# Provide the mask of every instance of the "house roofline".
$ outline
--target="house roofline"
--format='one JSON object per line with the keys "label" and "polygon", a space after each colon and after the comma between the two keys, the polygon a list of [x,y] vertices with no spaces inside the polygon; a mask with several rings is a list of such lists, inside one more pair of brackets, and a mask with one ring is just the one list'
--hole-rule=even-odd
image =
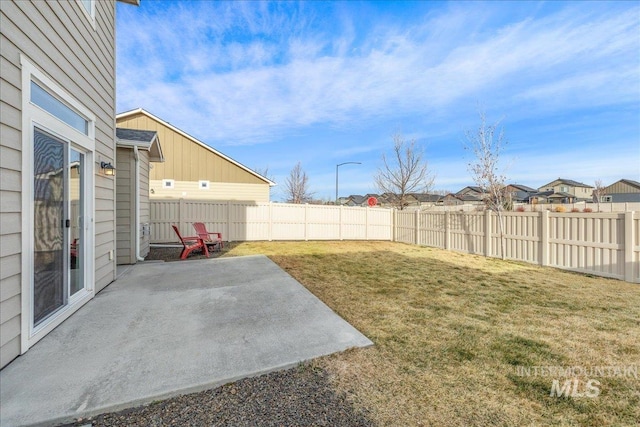
{"label": "house roofline", "polygon": [[541,188],[546,187],[554,183],[559,182],[564,183],[570,186],[577,187],[589,188],[593,188],[593,186],[579,182],[574,180],[562,178],[558,178],[542,186],[538,188]]}
{"label": "house roofline", "polygon": [[628,179],[621,179],[606,187],[607,188],[619,183],[624,183],[635,188],[640,189],[640,183],[636,181]]}
{"label": "house roofline", "polygon": [[123,148],[131,148],[136,147],[144,149],[150,153],[150,156],[152,155],[153,148],[155,145],[157,154],[154,157],[150,157],[150,161],[157,163],[163,163],[165,160],[160,143],[158,137],[156,133],[151,141],[140,141],[117,138],[116,141],[116,146]]}
{"label": "house roofline", "polygon": [[116,115],[116,119],[123,118],[137,114],[142,114],[158,122],[176,132],[195,143],[246,171],[268,183],[270,187],[278,185],[276,183],[252,170],[244,165],[220,152],[203,142],[165,121],[142,108],[138,108],[136,109],[123,112]]}

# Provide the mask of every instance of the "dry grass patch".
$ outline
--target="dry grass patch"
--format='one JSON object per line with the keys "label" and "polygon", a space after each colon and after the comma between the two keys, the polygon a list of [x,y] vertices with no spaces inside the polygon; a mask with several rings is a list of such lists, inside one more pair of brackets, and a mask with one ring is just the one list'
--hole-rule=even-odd
{"label": "dry grass patch", "polygon": [[525,264],[389,242],[260,242],[239,244],[224,256],[262,253],[267,255],[375,343],[374,347],[331,356],[319,362],[332,373],[336,386],[347,392],[356,404],[368,408],[379,425],[435,425],[442,426],[491,425],[635,425],[640,417],[640,384],[635,377],[599,378],[601,394],[596,398],[550,398],[553,377],[521,376],[516,369],[521,366],[638,366],[640,358],[640,287],[629,283],[593,277]]}

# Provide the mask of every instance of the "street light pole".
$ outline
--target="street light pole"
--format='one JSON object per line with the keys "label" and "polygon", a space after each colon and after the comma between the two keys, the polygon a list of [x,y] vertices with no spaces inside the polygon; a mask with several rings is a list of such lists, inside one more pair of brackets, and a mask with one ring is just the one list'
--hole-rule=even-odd
{"label": "street light pole", "polygon": [[350,164],[359,164],[357,165],[363,164],[360,162],[345,162],[336,165],[336,193],[335,200],[336,206],[338,203],[338,197],[339,179],[339,167],[343,165]]}

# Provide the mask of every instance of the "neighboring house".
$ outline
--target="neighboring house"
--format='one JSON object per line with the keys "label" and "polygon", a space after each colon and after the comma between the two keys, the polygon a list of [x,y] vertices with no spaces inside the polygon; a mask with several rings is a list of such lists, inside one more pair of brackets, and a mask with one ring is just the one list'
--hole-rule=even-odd
{"label": "neighboring house", "polygon": [[275,183],[184,132],[143,109],[137,109],[116,115],[117,127],[142,130],[155,131],[162,142],[165,159],[164,163],[153,165],[150,171],[150,199],[173,198],[219,200],[235,200],[255,202],[268,202],[270,198],[270,189]]}
{"label": "neighboring house", "polygon": [[443,199],[443,205],[448,206],[462,205],[464,203],[459,197],[452,193],[448,193],[450,194],[445,195]]}
{"label": "neighboring house", "polygon": [[[380,203],[385,206],[392,207],[397,207],[400,203],[400,195],[388,192],[387,192],[380,195],[378,199]],[[404,201],[403,208],[414,206],[418,206],[419,202],[411,193],[404,194]]]}
{"label": "neighboring house", "polygon": [[[594,187],[583,183],[568,179],[559,178],[538,188],[538,193],[532,195],[532,198],[537,198],[539,203],[544,203],[539,198],[546,198],[547,201],[558,203],[570,203],[582,201],[591,201]],[[545,196],[541,196],[541,193],[547,193],[552,191],[552,194]]]}
{"label": "neighboring house", "polygon": [[343,204],[349,206],[362,206],[367,203],[366,202],[367,200],[365,196],[359,195],[351,195],[349,196],[348,196]]}
{"label": "neighboring house", "polygon": [[528,203],[531,196],[534,194],[538,193],[538,190],[528,186],[519,184],[510,184],[506,186],[506,190],[511,196],[513,202],[522,203]]}
{"label": "neighboring house", "polygon": [[[0,368],[26,351],[116,278],[115,180],[103,166],[115,164],[115,0],[51,1],[19,1],[1,0],[0,5],[1,103],[0,174],[0,267]],[[120,0],[127,3],[138,4],[138,0]]]}
{"label": "neighboring house", "polygon": [[640,202],[640,182],[628,179],[622,179],[606,187],[604,191],[604,195],[600,201],[603,202]]}
{"label": "neighboring house", "polygon": [[469,204],[480,205],[485,204],[483,200],[485,196],[485,192],[481,188],[477,186],[467,186],[457,192],[454,196],[464,204]]}
{"label": "neighboring house", "polygon": [[529,196],[529,203],[533,204],[537,204],[539,203],[541,204],[550,203],[552,202],[547,199],[555,193],[552,191],[544,191],[542,192],[538,192],[534,193]]}
{"label": "neighboring house", "polygon": [[116,233],[117,247],[116,252],[117,264],[133,264],[142,260],[149,253],[150,237],[149,179],[150,163],[162,163],[164,159],[159,139],[156,132],[116,128],[116,162],[117,166],[116,183],[117,202],[116,207]]}
{"label": "neighboring house", "polygon": [[455,193],[456,196],[460,196],[471,195],[476,196],[476,198],[480,199],[485,193],[480,187],[476,186],[467,186]]}
{"label": "neighboring house", "polygon": [[443,195],[424,193],[412,193],[411,195],[417,200],[418,206],[427,206],[442,205],[444,200],[444,196]]}

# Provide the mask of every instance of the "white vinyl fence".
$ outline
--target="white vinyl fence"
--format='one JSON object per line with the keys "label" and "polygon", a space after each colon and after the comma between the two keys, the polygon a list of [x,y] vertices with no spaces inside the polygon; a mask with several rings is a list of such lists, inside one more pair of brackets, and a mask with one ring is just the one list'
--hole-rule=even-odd
{"label": "white vinyl fence", "polygon": [[210,232],[221,232],[225,241],[288,240],[392,240],[393,217],[392,210],[377,208],[270,203],[249,203],[225,201],[181,200],[150,200],[151,220],[151,243],[177,242],[177,237],[170,225],[178,225],[181,233],[185,236],[194,236],[193,222],[204,222]]}
{"label": "white vinyl fence", "polygon": [[[543,211],[526,213],[512,212],[504,213],[505,258],[640,283],[640,216],[638,212],[612,213],[557,213]],[[396,241],[441,248],[492,257],[500,257],[502,253],[498,217],[494,212],[435,212],[421,211],[408,212],[398,211],[396,215]]]}
{"label": "white vinyl fence", "polygon": [[[491,211],[402,211],[380,208],[221,201],[181,200],[151,200],[151,243],[178,242],[170,225],[177,224],[183,236],[194,235],[192,222],[204,222],[210,232],[221,232],[225,241],[288,240],[388,240],[435,247],[492,257],[501,257],[501,246],[498,217]],[[505,238],[505,258],[640,283],[640,212],[632,211],[621,213],[557,213],[546,211],[538,212],[504,212]]]}

